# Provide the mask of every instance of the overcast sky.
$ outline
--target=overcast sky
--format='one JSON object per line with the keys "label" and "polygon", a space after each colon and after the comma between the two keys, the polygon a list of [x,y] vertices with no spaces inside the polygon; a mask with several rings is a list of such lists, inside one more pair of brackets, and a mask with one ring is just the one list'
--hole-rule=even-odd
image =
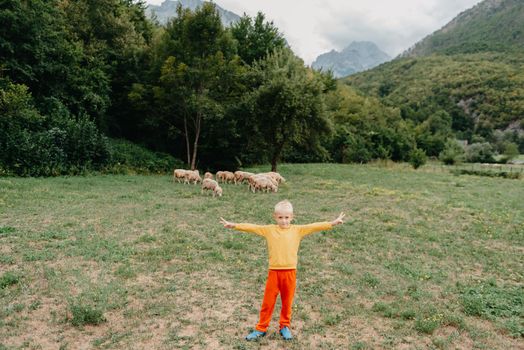
{"label": "overcast sky", "polygon": [[[239,15],[247,14],[253,18],[259,10],[266,15],[266,19],[272,21],[284,35],[294,52],[304,60],[306,64],[311,64],[317,56],[333,49],[340,51],[354,41],[372,41],[381,49],[393,57],[399,54],[427,35],[439,29],[461,12],[470,8],[481,1],[477,0],[286,0],[216,0],[214,2],[223,8]],[[164,0],[145,0],[151,4],[160,5]]]}

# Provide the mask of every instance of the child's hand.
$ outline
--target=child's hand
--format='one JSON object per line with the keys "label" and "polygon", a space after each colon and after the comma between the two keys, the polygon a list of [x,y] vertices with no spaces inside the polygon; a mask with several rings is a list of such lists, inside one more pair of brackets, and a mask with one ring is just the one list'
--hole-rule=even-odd
{"label": "child's hand", "polygon": [[336,226],[336,225],[344,223],[343,219],[345,216],[345,215],[342,211],[337,218],[331,222],[332,226]]}
{"label": "child's hand", "polygon": [[221,216],[220,221],[223,224],[225,228],[233,228],[237,225],[235,223],[229,222],[224,219]]}

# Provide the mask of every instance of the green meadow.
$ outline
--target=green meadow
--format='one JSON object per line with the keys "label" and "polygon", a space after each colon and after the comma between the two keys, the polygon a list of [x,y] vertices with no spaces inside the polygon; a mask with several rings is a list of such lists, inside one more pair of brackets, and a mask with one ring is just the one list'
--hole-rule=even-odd
{"label": "green meadow", "polygon": [[[123,175],[43,178],[0,178],[0,349],[502,349],[524,348],[524,180],[452,174],[446,171],[414,170],[399,166],[321,164],[281,165],[278,170],[287,180],[276,193],[250,193],[245,186],[223,185],[224,197],[218,198],[200,194],[200,187],[172,182],[171,176],[127,176]],[[260,237],[223,228],[218,221],[221,216],[233,222],[271,223],[272,207],[281,199],[289,199],[295,206],[296,224],[332,220],[343,210],[348,222],[328,231],[307,236],[301,243],[292,325],[295,340],[285,343],[278,334],[279,301],[267,336],[255,344],[242,340],[256,324],[267,273],[266,242]]]}

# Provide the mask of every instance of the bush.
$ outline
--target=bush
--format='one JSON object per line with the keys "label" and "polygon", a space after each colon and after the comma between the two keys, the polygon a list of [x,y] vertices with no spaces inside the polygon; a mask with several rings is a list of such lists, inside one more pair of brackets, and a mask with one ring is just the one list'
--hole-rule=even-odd
{"label": "bush", "polygon": [[171,172],[175,168],[179,168],[184,166],[183,162],[167,154],[158,152],[154,152],[126,140],[114,139],[109,140],[111,156],[111,164],[103,171],[107,173],[122,173],[126,174],[133,173],[141,173],[143,174]]}
{"label": "bush", "polygon": [[519,156],[519,150],[518,145],[512,142],[504,142],[503,147],[504,147],[503,152],[503,156],[501,160],[502,163],[507,163],[518,156]]}
{"label": "bush", "polygon": [[416,148],[414,150],[410,152],[409,161],[409,162],[413,167],[414,169],[418,169],[418,168],[426,163],[427,159],[427,157],[424,151],[420,149]]}
{"label": "bush", "polygon": [[448,139],[445,144],[444,149],[439,155],[439,159],[446,165],[453,165],[460,162],[464,159],[464,149],[456,140],[452,139]]}
{"label": "bush", "polygon": [[465,159],[468,162],[477,163],[495,163],[493,146],[487,142],[481,143],[474,143],[470,145],[466,148]]}
{"label": "bush", "polygon": [[5,174],[23,176],[53,176],[67,174],[77,174],[92,169],[97,169],[108,163],[110,156],[107,141],[87,115],[72,116],[67,109],[58,101],[54,101],[47,116],[41,116],[32,103],[32,97],[25,86],[8,83],[0,88],[0,150],[0,167]]}

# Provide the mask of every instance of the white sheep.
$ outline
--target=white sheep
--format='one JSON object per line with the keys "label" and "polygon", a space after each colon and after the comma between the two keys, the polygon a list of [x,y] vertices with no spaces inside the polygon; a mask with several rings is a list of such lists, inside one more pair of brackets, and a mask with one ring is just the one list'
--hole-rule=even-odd
{"label": "white sheep", "polygon": [[218,171],[216,174],[216,180],[219,181],[226,183],[230,183],[229,182],[233,183],[235,178],[234,173],[233,173],[229,171]]}
{"label": "white sheep", "polygon": [[204,175],[204,179],[213,179],[213,174],[209,172],[206,172]]}
{"label": "white sheep", "polygon": [[285,178],[280,175],[279,173],[275,172],[269,172],[265,173],[260,173],[269,176],[278,182],[278,184],[285,182]]}
{"label": "white sheep", "polygon": [[217,171],[215,175],[216,181],[219,182],[223,180],[223,178],[224,172],[222,171]]}
{"label": "white sheep", "polygon": [[186,171],[186,175],[184,179],[184,183],[189,183],[193,182],[194,186],[195,185],[202,182],[202,178],[200,177],[199,172],[198,170],[191,171],[187,170],[189,171]]}
{"label": "white sheep", "polygon": [[267,174],[257,174],[249,177],[248,176],[249,188],[252,192],[256,192],[256,190],[264,190],[268,191],[277,192],[278,190],[278,182]]}
{"label": "white sheep", "polygon": [[221,197],[223,192],[222,188],[219,186],[218,182],[212,179],[206,178],[202,181],[201,193],[203,194],[205,189],[206,190],[211,190],[214,198],[217,194],[220,198]]}
{"label": "white sheep", "polygon": [[173,178],[173,183],[176,179],[177,182],[185,181],[186,174],[188,170],[182,169],[174,169]]}
{"label": "white sheep", "polygon": [[249,176],[254,175],[254,173],[241,171],[235,171],[234,174],[234,183],[236,184],[243,183]]}

